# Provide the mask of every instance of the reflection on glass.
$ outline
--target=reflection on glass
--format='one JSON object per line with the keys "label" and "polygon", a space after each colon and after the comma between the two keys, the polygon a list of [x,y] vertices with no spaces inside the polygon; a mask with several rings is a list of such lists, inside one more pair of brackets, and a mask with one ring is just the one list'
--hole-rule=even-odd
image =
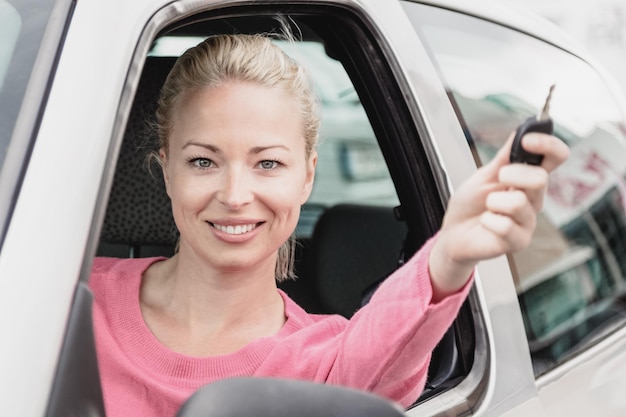
{"label": "reflection on glass", "polygon": [[21,18],[15,9],[8,3],[4,0],[0,0],[0,90],[1,90],[7,69],[13,53],[21,26]]}
{"label": "reflection on glass", "polygon": [[[33,97],[29,97],[30,101],[25,101],[26,90],[33,71],[39,71],[47,76],[49,69],[42,66],[35,68],[35,62],[53,6],[59,2],[55,0],[0,0],[0,173],[3,177],[0,183],[7,184],[4,188],[0,189],[0,202],[8,201],[13,191],[18,174],[12,166],[9,170],[3,169],[9,148],[12,143],[18,144],[17,148],[26,148],[26,142],[31,139],[26,131],[33,126],[21,130],[18,135],[14,137],[14,129],[17,121],[21,114],[34,114],[41,103]],[[0,218],[6,214],[3,209],[3,204],[0,204]],[[13,156],[21,159],[24,155],[17,152]],[[13,166],[19,167],[18,161],[14,160]]]}
{"label": "reflection on glass", "polygon": [[536,371],[542,373],[590,342],[593,337],[604,331],[624,313],[620,298],[624,294],[626,271],[626,144],[621,111],[603,81],[587,63],[551,45],[501,26],[444,11],[424,7],[420,12],[420,30],[444,80],[470,145],[474,149],[478,165],[488,161],[511,133],[522,121],[540,110],[551,84],[556,83],[551,109],[556,135],[571,147],[571,159],[551,176],[549,190],[543,210],[539,217],[537,229],[529,249],[510,257]]}
{"label": "reflection on glass", "polygon": [[[14,7],[4,0],[0,0],[0,92],[2,91],[7,71],[13,55],[19,33],[22,23],[20,16]],[[9,135],[0,135],[0,167],[1,167],[5,157],[9,143]],[[0,105],[0,122],[5,122],[0,125],[3,126],[3,130],[7,130],[11,126],[8,114],[6,117]]]}

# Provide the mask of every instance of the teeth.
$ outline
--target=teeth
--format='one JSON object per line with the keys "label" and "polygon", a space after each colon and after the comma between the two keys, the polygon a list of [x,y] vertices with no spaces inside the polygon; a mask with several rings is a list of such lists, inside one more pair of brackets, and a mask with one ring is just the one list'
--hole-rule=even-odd
{"label": "teeth", "polygon": [[243,234],[249,232],[257,226],[254,224],[242,225],[238,225],[234,226],[230,225],[226,226],[213,223],[213,226],[217,229],[228,234],[235,235]]}

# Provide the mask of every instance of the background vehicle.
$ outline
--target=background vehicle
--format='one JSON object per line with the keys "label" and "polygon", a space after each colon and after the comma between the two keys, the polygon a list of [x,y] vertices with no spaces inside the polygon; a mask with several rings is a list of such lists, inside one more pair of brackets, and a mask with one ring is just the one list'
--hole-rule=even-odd
{"label": "background vehicle", "polygon": [[557,83],[552,110],[558,135],[572,147],[572,158],[554,177],[533,245],[517,256],[480,263],[473,292],[432,359],[430,385],[406,415],[623,415],[626,409],[626,330],[624,323],[626,129],[621,98],[613,94],[610,82],[578,47],[545,22],[513,14],[496,4],[447,0],[415,1],[365,0],[275,1],[111,0],[104,2],[57,0],[0,0],[0,328],[5,340],[0,347],[0,414],[27,416],[103,415],[91,327],[91,297],[86,284],[94,255],[141,256],[172,253],[175,233],[158,177],[143,169],[144,156],[153,144],[145,128],[159,87],[177,55],[158,51],[163,42],[202,37],[221,32],[254,32],[275,30],[277,12],[290,18],[303,33],[293,52],[309,59],[312,73],[318,65],[328,77],[316,78],[324,104],[323,131],[317,188],[305,208],[297,236],[302,245],[298,263],[299,280],[283,284],[291,296],[312,312],[333,312],[349,316],[360,306],[363,293],[410,255],[438,229],[449,194],[497,149],[512,129],[540,107],[550,84]]}

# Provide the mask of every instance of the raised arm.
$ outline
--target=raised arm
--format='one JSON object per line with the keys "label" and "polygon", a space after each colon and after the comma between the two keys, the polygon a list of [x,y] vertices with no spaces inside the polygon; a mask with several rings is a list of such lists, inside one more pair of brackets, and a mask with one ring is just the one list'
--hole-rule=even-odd
{"label": "raised arm", "polygon": [[532,133],[523,137],[522,144],[527,151],[544,155],[543,162],[538,166],[509,162],[512,136],[491,161],[479,169],[460,187],[450,200],[438,238],[431,252],[429,267],[433,288],[433,300],[436,301],[458,291],[467,281],[476,264],[480,261],[520,250],[528,245],[535,229],[537,213],[541,210],[548,182],[548,174],[566,160],[569,154],[568,146],[557,138],[546,134]]}

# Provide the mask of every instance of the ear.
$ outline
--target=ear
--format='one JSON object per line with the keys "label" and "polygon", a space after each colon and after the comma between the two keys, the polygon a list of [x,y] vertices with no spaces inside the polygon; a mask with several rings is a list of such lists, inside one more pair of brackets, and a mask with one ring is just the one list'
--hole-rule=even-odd
{"label": "ear", "polygon": [[166,191],[168,195],[171,199],[170,188],[170,180],[168,172],[168,164],[167,153],[163,147],[159,151],[160,164],[162,171],[165,185]]}
{"label": "ear", "polygon": [[317,165],[318,156],[317,151],[313,150],[310,155],[307,161],[306,168],[306,175],[302,194],[301,205],[303,205],[308,199],[312,191],[314,181],[316,165]]}

